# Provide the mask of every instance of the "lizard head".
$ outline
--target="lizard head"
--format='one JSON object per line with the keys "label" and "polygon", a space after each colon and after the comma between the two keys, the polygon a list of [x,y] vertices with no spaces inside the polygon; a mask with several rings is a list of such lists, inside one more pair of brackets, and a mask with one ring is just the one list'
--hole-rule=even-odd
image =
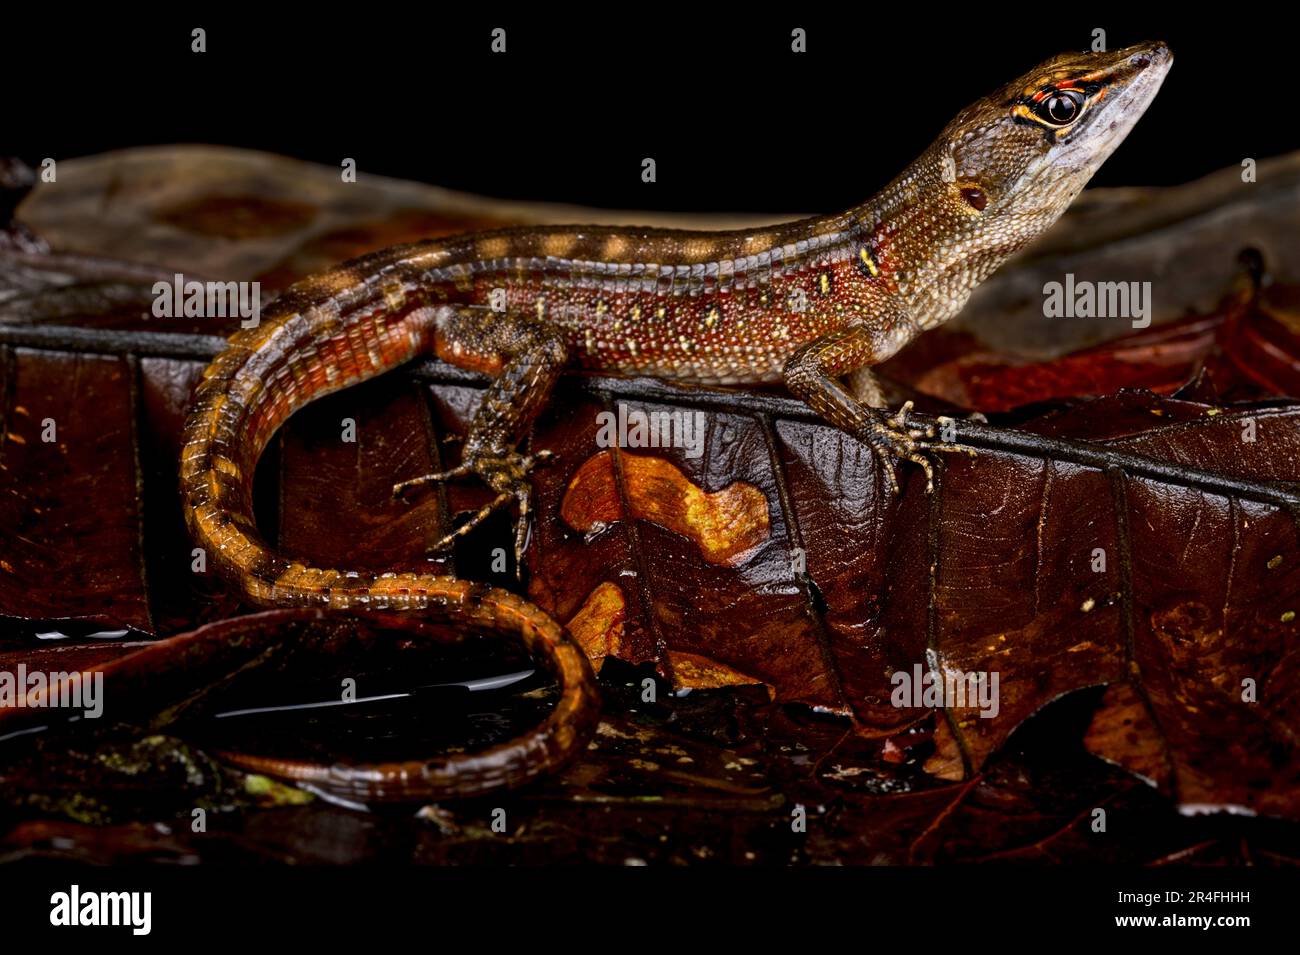
{"label": "lizard head", "polygon": [[971,290],[1007,258],[1054,223],[1121,142],[1155,97],[1173,59],[1167,46],[1156,41],[1109,52],[1070,53],[1057,56],[957,114],[919,163],[920,173],[894,181],[892,195],[902,208],[926,209],[930,234],[909,285],[911,307],[923,327],[945,319],[958,310]]}
{"label": "lizard head", "polygon": [[972,219],[991,229],[1014,229],[1023,241],[1051,226],[1123,140],[1156,96],[1173,58],[1167,46],[1156,41],[1109,52],[1070,53],[1057,56],[963,111],[951,122],[938,142],[942,179],[951,178],[950,189],[968,208]]}

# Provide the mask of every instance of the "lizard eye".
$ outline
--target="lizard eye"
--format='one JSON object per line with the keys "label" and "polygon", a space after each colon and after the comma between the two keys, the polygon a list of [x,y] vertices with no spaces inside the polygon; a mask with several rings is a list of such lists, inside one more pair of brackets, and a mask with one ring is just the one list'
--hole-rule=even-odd
{"label": "lizard eye", "polygon": [[1061,90],[1052,92],[1036,105],[1035,112],[1043,121],[1055,126],[1064,126],[1074,121],[1082,111],[1085,98],[1083,94],[1076,90]]}

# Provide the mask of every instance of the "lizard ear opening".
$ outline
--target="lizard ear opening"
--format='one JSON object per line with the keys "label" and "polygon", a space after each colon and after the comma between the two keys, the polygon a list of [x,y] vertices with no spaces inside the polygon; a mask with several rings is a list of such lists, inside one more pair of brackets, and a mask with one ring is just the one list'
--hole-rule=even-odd
{"label": "lizard ear opening", "polygon": [[978,183],[970,182],[958,183],[959,192],[963,200],[977,212],[982,212],[988,204],[988,195]]}

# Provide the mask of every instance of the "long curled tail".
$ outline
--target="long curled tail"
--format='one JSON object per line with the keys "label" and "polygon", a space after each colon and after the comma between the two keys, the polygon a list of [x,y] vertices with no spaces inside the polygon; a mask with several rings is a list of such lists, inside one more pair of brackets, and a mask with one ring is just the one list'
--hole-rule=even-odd
{"label": "long curled tail", "polygon": [[597,724],[598,695],[587,657],[559,624],[533,604],[509,592],[445,575],[320,569],[286,558],[269,548],[258,533],[252,513],[252,481],[257,461],[273,434],[293,412],[314,399],[394,369],[431,348],[435,315],[426,295],[430,281],[454,272],[458,250],[449,244],[430,243],[380,252],[303,282],[281,295],[256,327],[237,333],[205,371],[184,429],[180,471],[184,511],[192,535],[221,574],[240,587],[250,603],[267,607],[305,607],[436,614],[455,624],[516,639],[558,679],[561,697],[549,719],[520,737],[481,752],[409,762],[330,766],[237,754],[223,757],[248,769],[310,785],[354,801],[411,800],[466,796],[523,784],[564,764],[583,747]]}

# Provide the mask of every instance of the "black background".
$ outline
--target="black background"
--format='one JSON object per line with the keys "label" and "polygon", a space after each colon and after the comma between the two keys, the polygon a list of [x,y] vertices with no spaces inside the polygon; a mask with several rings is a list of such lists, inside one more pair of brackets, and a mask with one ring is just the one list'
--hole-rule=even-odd
{"label": "black background", "polygon": [[[354,157],[361,172],[405,177],[496,196],[633,208],[762,212],[827,211],[865,200],[924,148],[958,109],[1060,51],[1089,47],[1094,27],[1105,28],[1109,47],[1162,38],[1175,50],[1175,67],[1150,111],[1094,181],[1099,185],[1158,185],[1187,181],[1217,169],[1300,147],[1300,130],[1290,72],[1297,56],[1287,28],[1256,9],[1247,16],[1223,9],[1201,23],[1184,8],[1134,17],[1080,6],[944,7],[916,3],[887,12],[876,6],[762,8],[758,5],[713,9],[619,2],[596,7],[448,10],[359,4],[302,6],[291,17],[264,9],[149,13],[122,5],[116,14],[89,16],[56,7],[0,25],[7,79],[0,148],[34,162],[147,143],[206,142],[258,148],[328,163]],[[790,52],[790,30],[797,25],[808,31],[808,53]],[[190,28],[206,27],[208,53],[190,53]],[[507,29],[508,53],[490,53],[490,30]],[[658,182],[642,184],[640,162],[656,158]]]}

